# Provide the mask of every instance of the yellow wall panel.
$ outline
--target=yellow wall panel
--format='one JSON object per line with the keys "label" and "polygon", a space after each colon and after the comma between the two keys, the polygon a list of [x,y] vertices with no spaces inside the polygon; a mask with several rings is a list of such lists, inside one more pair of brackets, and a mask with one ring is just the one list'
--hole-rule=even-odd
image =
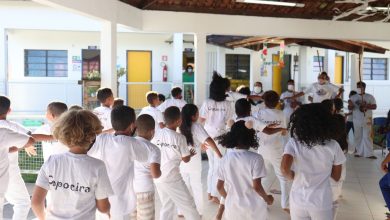
{"label": "yellow wall panel", "polygon": [[[127,51],[127,82],[151,82],[152,68],[152,55],[151,51]],[[148,105],[146,100],[145,95],[150,90],[151,86],[149,85],[128,85],[127,90],[127,97],[129,106],[130,106],[136,109],[140,109]]]}
{"label": "yellow wall panel", "polygon": [[335,62],[334,81],[335,84],[342,84],[343,82],[343,57],[341,56],[336,56],[335,58]]}

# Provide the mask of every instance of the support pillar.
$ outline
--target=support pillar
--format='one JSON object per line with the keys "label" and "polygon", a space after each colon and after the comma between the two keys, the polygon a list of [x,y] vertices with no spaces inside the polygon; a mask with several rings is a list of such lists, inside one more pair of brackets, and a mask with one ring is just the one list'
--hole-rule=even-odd
{"label": "support pillar", "polygon": [[309,52],[310,52],[308,47],[304,46],[300,46],[299,51],[299,64],[298,73],[296,76],[296,88],[299,88],[299,90],[303,87],[307,87],[307,85],[314,81],[311,80],[312,76],[309,75],[313,74],[313,59],[310,55]]}
{"label": "support pillar", "polygon": [[207,62],[206,40],[206,34],[202,33],[197,33],[194,38],[195,48],[195,68],[196,72],[195,73],[195,92],[194,103],[199,106],[201,105],[206,98],[208,88],[207,81]]}
{"label": "support pillar", "polygon": [[116,69],[117,57],[117,27],[116,23],[109,21],[102,21],[101,37],[100,41],[101,55],[101,87],[107,87],[111,89],[115,97],[117,96],[118,84]]}
{"label": "support pillar", "polygon": [[250,55],[250,87],[252,91],[253,89],[254,82],[261,81],[260,73],[261,65],[261,51],[252,51]]}
{"label": "support pillar", "polygon": [[351,55],[351,61],[350,59],[351,64],[350,81],[351,90],[356,90],[356,83],[359,82],[359,56],[358,54],[355,54]]}
{"label": "support pillar", "polygon": [[172,78],[171,78],[174,85],[181,85],[182,83],[183,63],[183,47],[184,49],[183,42],[183,33],[174,33],[173,36],[173,61],[172,74]]}
{"label": "support pillar", "polygon": [[7,69],[8,65],[7,56],[8,56],[7,51],[7,40],[6,29],[2,27],[0,27],[0,94],[7,95],[8,95],[7,83],[8,67]]}
{"label": "support pillar", "polygon": [[324,61],[325,63],[324,67],[324,71],[326,71],[327,72],[330,79],[330,82],[334,82],[335,78],[335,60],[336,54],[335,50],[332,50],[328,49],[326,50],[325,51],[325,56]]}
{"label": "support pillar", "polygon": [[[225,48],[221,47],[218,47],[217,50],[217,72],[222,75],[225,76],[226,72],[226,52]],[[211,80],[211,77],[210,78]]]}

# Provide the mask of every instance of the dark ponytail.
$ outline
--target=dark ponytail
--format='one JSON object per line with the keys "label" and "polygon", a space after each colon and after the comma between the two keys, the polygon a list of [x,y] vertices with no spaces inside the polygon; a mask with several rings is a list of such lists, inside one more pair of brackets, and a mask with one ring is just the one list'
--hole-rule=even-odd
{"label": "dark ponytail", "polygon": [[191,146],[194,146],[194,143],[193,136],[191,128],[192,128],[192,117],[196,115],[198,111],[198,109],[196,105],[192,104],[186,104],[182,109],[181,116],[182,114],[182,122],[179,128],[181,133],[181,134],[185,136],[187,141],[187,144]]}

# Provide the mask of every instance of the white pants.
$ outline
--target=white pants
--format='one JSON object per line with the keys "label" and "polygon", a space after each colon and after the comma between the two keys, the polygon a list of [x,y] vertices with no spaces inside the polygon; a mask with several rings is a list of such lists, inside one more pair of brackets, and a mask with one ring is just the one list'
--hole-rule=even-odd
{"label": "white pants", "polygon": [[4,195],[2,194],[0,194],[0,220],[3,220],[3,214],[4,200]]}
{"label": "white pants", "polygon": [[369,157],[374,155],[373,152],[373,140],[371,136],[371,131],[372,127],[370,123],[371,122],[368,122],[364,124],[354,122],[354,143],[356,150],[356,154],[361,156],[364,157]]}
{"label": "white pants", "polygon": [[280,157],[279,157],[271,159],[269,158],[264,158],[264,163],[266,168],[267,174],[267,176],[263,179],[262,183],[269,182],[270,182],[270,171],[273,169],[277,178],[278,178],[280,184],[281,194],[281,207],[284,209],[289,208],[289,196],[291,188],[292,182],[287,180],[283,175],[280,168],[282,158]]}
{"label": "white pants", "polygon": [[20,170],[10,170],[9,175],[9,185],[5,194],[5,198],[9,203],[13,205],[13,220],[26,220],[28,216],[31,205],[30,196],[27,189],[23,179],[20,173]]}
{"label": "white pants", "polygon": [[195,203],[193,198],[190,193],[183,180],[178,181],[170,183],[155,183],[156,187],[161,203],[160,220],[173,220],[176,213],[176,207],[181,211],[184,216],[186,220],[200,220],[200,216],[196,209]]}
{"label": "white pants", "polygon": [[195,202],[198,213],[201,215],[203,214],[203,187],[201,179],[201,172],[182,172],[182,176],[185,183],[193,197]]}
{"label": "white pants", "polygon": [[217,188],[213,186],[213,182],[214,166],[214,153],[212,149],[208,149],[207,148],[206,153],[208,157],[208,164],[209,164],[207,180],[207,193],[211,194],[213,196],[217,196],[216,189]]}
{"label": "white pants", "polygon": [[333,211],[332,209],[326,210],[312,210],[303,208],[298,208],[292,207],[290,211],[291,220],[332,220],[333,218]]}
{"label": "white pants", "polygon": [[94,219],[99,220],[129,220],[131,219],[130,214],[122,216],[114,215],[113,215],[109,217],[108,214],[104,213],[102,213],[97,210],[96,213],[95,217],[97,217]]}

